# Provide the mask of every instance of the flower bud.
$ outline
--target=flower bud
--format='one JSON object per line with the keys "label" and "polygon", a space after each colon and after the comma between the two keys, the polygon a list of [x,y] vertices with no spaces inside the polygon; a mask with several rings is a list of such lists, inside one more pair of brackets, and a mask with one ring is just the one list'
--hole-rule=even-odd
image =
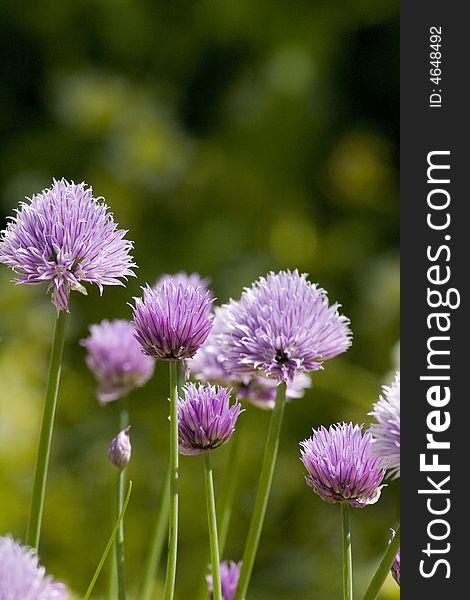
{"label": "flower bud", "polygon": [[108,457],[112,464],[120,470],[124,469],[129,463],[131,456],[131,447],[129,434],[130,426],[128,426],[117,435],[112,441],[108,451]]}

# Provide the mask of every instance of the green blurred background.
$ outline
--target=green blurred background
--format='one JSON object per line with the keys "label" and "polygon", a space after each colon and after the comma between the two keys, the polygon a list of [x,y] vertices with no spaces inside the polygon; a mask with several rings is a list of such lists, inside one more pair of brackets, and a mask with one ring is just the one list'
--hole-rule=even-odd
{"label": "green blurred background", "polygon": [[[131,317],[128,303],[145,282],[153,283],[161,273],[183,270],[209,276],[219,303],[240,295],[241,288],[269,270],[297,267],[323,286],[351,319],[355,338],[351,350],[314,375],[312,390],[288,406],[275,480],[250,595],[255,600],[333,599],[341,596],[340,508],[324,504],[305,484],[297,445],[316,426],[346,420],[369,423],[368,411],[397,366],[399,329],[398,196],[398,4],[396,0],[318,0],[224,1],[107,0],[27,1],[3,0],[0,21],[2,80],[0,92],[0,219],[10,215],[21,199],[49,186],[52,177],[86,181],[105,198],[134,243],[139,276],[125,288],[107,288],[102,299],[94,288],[87,298],[73,294],[40,554],[49,571],[83,594],[109,533],[115,473],[105,454],[116,429],[116,406],[99,407],[79,340],[87,335],[87,326],[104,318]],[[41,287],[14,286],[5,267],[0,272],[0,532],[24,536],[55,311]],[[133,458],[129,471],[135,487],[127,519],[127,559],[130,588],[135,589],[148,541],[149,525],[165,471],[167,451],[167,367],[159,363],[154,379],[131,397]],[[185,456],[181,462],[181,538],[178,571],[178,599],[193,599],[207,545],[201,458]],[[377,505],[352,512],[356,590],[363,592],[398,518],[399,482],[390,482]],[[269,414],[251,407],[244,415],[243,471],[225,558],[240,559],[254,496]],[[228,448],[221,449],[216,456],[216,485],[221,489]],[[398,587],[389,579],[380,598],[399,598]],[[97,588],[97,597],[103,592],[104,577]]]}

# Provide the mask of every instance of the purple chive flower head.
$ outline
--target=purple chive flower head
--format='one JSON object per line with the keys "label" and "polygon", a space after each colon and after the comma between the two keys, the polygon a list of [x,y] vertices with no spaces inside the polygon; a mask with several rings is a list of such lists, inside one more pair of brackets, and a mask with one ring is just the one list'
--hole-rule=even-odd
{"label": "purple chive flower head", "polygon": [[196,272],[189,274],[183,271],[177,273],[172,275],[166,273],[161,276],[154,287],[158,287],[163,283],[171,280],[176,285],[180,284],[186,287],[190,285],[196,288],[201,287],[205,291],[209,291],[209,286],[211,281],[210,278],[202,278],[199,273]]}
{"label": "purple chive flower head", "polygon": [[347,502],[353,507],[360,508],[376,502],[380,498],[381,485],[385,472],[380,466],[380,459],[371,455],[372,440],[370,432],[362,433],[362,426],[342,423],[330,426],[329,430],[321,426],[318,430],[313,430],[312,437],[301,442],[301,459],[307,471],[306,482],[322,499],[330,503]]}
{"label": "purple chive flower head", "polygon": [[[244,400],[265,409],[274,409],[277,384],[277,380],[267,377],[262,374],[244,373],[233,372],[229,370],[224,347],[220,342],[220,334],[227,331],[227,322],[226,317],[227,307],[215,307],[213,327],[205,343],[187,363],[188,368],[197,380],[230,387],[239,400]],[[303,397],[305,389],[311,386],[311,379],[307,374],[299,372],[295,374],[292,382],[287,382],[287,398],[291,399]]]}
{"label": "purple chive flower head", "polygon": [[23,203],[0,236],[0,261],[14,270],[17,275],[16,283],[37,284],[48,282],[52,301],[58,310],[69,310],[69,294],[73,290],[86,294],[84,283],[95,283],[102,293],[104,285],[123,285],[120,279],[135,275],[131,269],[135,266],[129,253],[133,244],[123,238],[127,231],[118,229],[107,206],[94,197],[91,189],[85,183],[75,184],[63,179],[59,181],[54,180],[52,186]]}
{"label": "purple chive flower head", "polygon": [[134,322],[136,329],[136,338],[142,347],[145,354],[161,360],[174,360],[191,358],[205,341],[211,329],[213,317],[211,312],[212,300],[211,294],[202,288],[189,285],[175,284],[171,279],[154,288],[147,286],[143,289],[143,298],[135,298],[134,317]]}
{"label": "purple chive flower head", "polygon": [[124,469],[129,463],[131,456],[131,447],[129,431],[130,431],[130,426],[128,426],[114,437],[108,450],[108,458],[113,465],[120,470]]}
{"label": "purple chive flower head", "polygon": [[[233,561],[223,561],[220,565],[220,570],[222,594],[222,600],[233,600],[236,592],[242,563],[240,562],[237,563]],[[213,599],[213,580],[212,575],[207,575],[206,579],[207,581],[210,597],[211,600]]]}
{"label": "purple chive flower head", "polygon": [[135,338],[135,327],[131,322],[124,320],[103,321],[99,324],[90,325],[90,336],[80,342],[89,351],[86,359],[87,365],[94,374],[99,384],[97,395],[100,403],[106,403],[120,398],[136,387],[141,387],[152,377],[154,370],[154,360],[150,357],[143,354],[141,347]]}
{"label": "purple chive flower head", "polygon": [[0,536],[0,600],[65,600],[69,597],[65,586],[46,575],[44,567],[40,566],[37,555],[33,549],[18,543],[9,536]]}
{"label": "purple chive flower head", "polygon": [[393,577],[398,585],[400,586],[400,549],[399,549],[396,556],[391,568],[391,572]]}
{"label": "purple chive flower head", "polygon": [[300,274],[295,270],[269,274],[261,278],[243,292],[240,301],[231,301],[227,306],[227,331],[220,334],[220,342],[224,346],[229,370],[236,372],[257,372],[281,381],[292,381],[295,373],[314,371],[321,368],[323,361],[332,358],[345,351],[352,344],[348,318],[338,314],[338,304],[329,306],[326,292],[308,281],[306,274]]}
{"label": "purple chive flower head", "polygon": [[373,439],[373,444],[372,451],[374,455],[380,457],[382,467],[389,470],[389,475],[393,478],[400,477],[400,372],[396,372],[394,380],[390,386],[383,386],[383,394],[373,408],[373,411],[369,414],[375,417],[376,421],[369,429]]}
{"label": "purple chive flower head", "polygon": [[192,455],[205,453],[221,446],[229,440],[233,433],[241,408],[240,404],[236,401],[231,407],[229,403],[230,391],[223,387],[189,383],[184,388],[184,399],[179,398],[178,407],[179,433],[179,449],[182,454]]}

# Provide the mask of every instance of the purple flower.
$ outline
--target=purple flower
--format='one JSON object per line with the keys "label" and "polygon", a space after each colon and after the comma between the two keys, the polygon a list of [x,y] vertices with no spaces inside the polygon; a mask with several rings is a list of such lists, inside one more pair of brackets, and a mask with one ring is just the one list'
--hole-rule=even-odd
{"label": "purple flower", "polygon": [[13,269],[18,274],[17,283],[38,284],[48,281],[52,301],[58,310],[68,310],[70,290],[87,293],[83,283],[95,283],[102,293],[104,285],[123,285],[120,279],[135,275],[131,269],[135,266],[129,253],[133,243],[123,239],[126,231],[118,229],[107,206],[93,197],[92,189],[87,187],[85,183],[75,184],[63,179],[59,181],[54,180],[52,187],[34,196],[28,202],[23,202],[1,235],[0,244],[0,261]]}
{"label": "purple flower", "polygon": [[210,278],[202,278],[199,273],[196,272],[189,274],[183,271],[177,273],[172,275],[164,273],[157,281],[154,287],[159,287],[163,283],[171,280],[176,285],[180,284],[187,288],[190,285],[195,288],[200,287],[205,291],[209,291],[209,286],[211,281]]}
{"label": "purple flower", "polygon": [[145,354],[161,360],[171,360],[186,359],[192,357],[205,341],[211,329],[213,317],[211,313],[212,299],[209,292],[200,287],[187,286],[176,284],[170,279],[155,288],[147,286],[143,289],[143,298],[135,298],[134,317],[134,322],[136,329],[136,338],[142,347]]}
{"label": "purple flower", "polygon": [[391,568],[391,572],[393,577],[398,585],[400,586],[400,549],[399,549],[396,556]]}
{"label": "purple flower", "polygon": [[88,352],[86,360],[88,366],[94,374],[99,384],[97,395],[100,403],[106,403],[120,398],[136,387],[141,387],[152,377],[154,370],[154,360],[150,357],[143,354],[141,347],[135,338],[135,327],[131,322],[123,320],[103,320],[100,324],[90,325],[90,337],[80,341],[81,345],[87,348]]}
{"label": "purple flower", "polygon": [[362,434],[362,426],[342,423],[330,426],[329,430],[321,426],[318,430],[313,430],[312,437],[301,442],[301,459],[308,472],[306,479],[309,486],[324,500],[331,503],[347,501],[353,507],[360,508],[376,502],[380,496],[382,482],[385,472],[380,466],[380,459],[371,455],[372,439],[369,432]]}
{"label": "purple flower", "polygon": [[65,600],[69,597],[66,587],[61,583],[57,582],[50,577],[46,576],[44,567],[40,566],[35,551],[14,541],[10,536],[1,536],[0,541],[0,600]]}
{"label": "purple flower", "polygon": [[[222,600],[233,600],[237,588],[242,562],[237,563],[233,561],[223,561],[220,565],[220,570],[222,594]],[[213,579],[211,574],[206,577],[211,600],[213,599]]]}
{"label": "purple flower", "polygon": [[226,443],[232,435],[241,409],[240,403],[236,402],[231,406],[229,405],[230,391],[223,387],[189,383],[184,388],[184,399],[179,399],[178,406],[179,434],[179,447],[180,453],[190,455],[201,454],[219,447]]}
{"label": "purple flower", "polygon": [[326,292],[308,281],[305,274],[300,275],[296,270],[269,274],[255,282],[251,288],[246,288],[238,302],[232,300],[226,307],[227,331],[220,333],[220,342],[224,348],[228,369],[234,372],[260,373],[281,381],[292,381],[295,373],[314,371],[321,368],[323,361],[332,358],[345,351],[352,344],[348,318],[338,314],[338,304],[329,306]]}
{"label": "purple flower", "polygon": [[108,450],[108,457],[111,463],[120,470],[124,469],[129,463],[131,456],[131,447],[129,431],[130,431],[130,426],[128,426],[114,437]]}
{"label": "purple flower", "polygon": [[[247,401],[262,408],[272,409],[275,403],[276,389],[278,381],[272,378],[270,379],[261,374],[231,372],[228,367],[228,362],[224,353],[225,348],[220,342],[220,334],[227,331],[227,307],[215,307],[213,327],[205,343],[187,363],[188,370],[199,380],[232,388],[238,399]],[[290,399],[303,397],[305,388],[310,387],[311,383],[310,377],[304,373],[296,373],[292,382],[287,383],[287,398]]]}
{"label": "purple flower", "polygon": [[400,372],[396,372],[394,380],[390,386],[383,386],[383,394],[375,405],[370,415],[374,416],[377,422],[370,427],[370,432],[373,438],[373,444],[372,451],[374,455],[380,457],[382,467],[389,470],[389,475],[393,478],[400,477]]}

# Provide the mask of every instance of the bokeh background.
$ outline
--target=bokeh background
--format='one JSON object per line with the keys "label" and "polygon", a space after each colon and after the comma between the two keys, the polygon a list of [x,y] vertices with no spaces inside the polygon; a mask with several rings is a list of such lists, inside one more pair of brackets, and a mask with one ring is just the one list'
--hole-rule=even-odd
{"label": "bokeh background", "polygon": [[[0,216],[3,223],[22,199],[48,186],[53,176],[88,182],[106,200],[134,243],[139,276],[124,288],[108,288],[101,299],[94,288],[86,298],[76,293],[72,300],[40,555],[50,571],[83,595],[111,527],[114,472],[106,457],[107,447],[117,428],[115,406],[99,407],[79,340],[87,335],[87,326],[104,318],[131,317],[128,303],[145,282],[153,283],[160,274],[184,270],[209,276],[219,303],[240,295],[241,289],[269,270],[297,267],[323,286],[351,319],[354,336],[353,348],[314,375],[312,390],[288,406],[275,480],[250,595],[255,600],[331,599],[340,597],[340,508],[324,504],[305,484],[297,445],[316,426],[343,420],[369,423],[368,411],[398,364],[399,282],[398,247],[398,2],[394,0],[290,0],[210,2],[206,0],[107,0],[25,1],[3,0],[0,21],[2,80],[0,91]],[[5,267],[0,273],[0,532],[24,536],[55,311],[42,287],[14,286]],[[154,379],[130,398],[134,456],[129,471],[135,487],[127,517],[127,558],[130,589],[135,589],[146,550],[149,527],[166,468],[167,444],[167,367],[159,363]],[[207,544],[202,463],[196,456],[181,460],[181,538],[177,582],[179,599],[194,599]],[[398,518],[399,482],[391,482],[377,505],[352,512],[356,592],[363,592]],[[243,467],[225,558],[240,559],[253,502],[269,414],[252,407],[244,415]],[[226,447],[216,454],[216,486],[223,487]],[[398,588],[391,579],[382,592],[382,600],[398,598]],[[97,598],[104,590],[105,577],[96,588]]]}

